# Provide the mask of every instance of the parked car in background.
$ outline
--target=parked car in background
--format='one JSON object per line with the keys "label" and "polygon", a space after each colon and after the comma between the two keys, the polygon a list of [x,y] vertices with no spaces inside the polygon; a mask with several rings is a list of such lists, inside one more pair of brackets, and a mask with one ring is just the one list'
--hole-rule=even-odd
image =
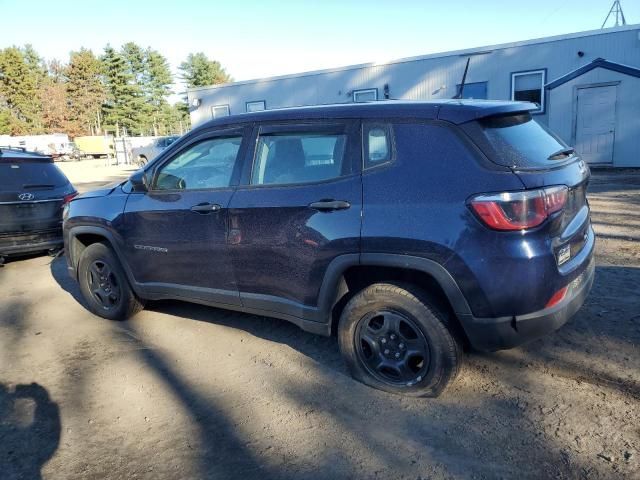
{"label": "parked car in background", "polygon": [[438,102],[379,102],[273,110],[214,119],[188,133],[121,185],[77,197],[65,211],[64,231],[68,265],[91,311],[107,319],[126,319],[141,309],[145,300],[177,299],[285,319],[310,332],[325,335],[336,333],[342,354],[354,378],[381,390],[418,396],[437,396],[457,375],[464,345],[487,351],[513,347],[558,329],[578,311],[589,292],[594,278],[594,237],[586,195],[590,170],[572,149],[537,123],[530,114],[539,107],[527,102],[451,100]]}
{"label": "parked car in background", "polygon": [[51,157],[15,148],[0,147],[0,264],[7,256],[19,254],[57,249],[62,246],[62,207],[77,194],[76,190],[59,168],[54,163]]}
{"label": "parked car in background", "polygon": [[134,161],[136,163],[141,167],[145,165],[152,160],[165,149],[179,138],[179,136],[168,136],[164,137],[157,137],[152,139],[150,143],[144,146],[136,147],[131,150],[131,154]]}

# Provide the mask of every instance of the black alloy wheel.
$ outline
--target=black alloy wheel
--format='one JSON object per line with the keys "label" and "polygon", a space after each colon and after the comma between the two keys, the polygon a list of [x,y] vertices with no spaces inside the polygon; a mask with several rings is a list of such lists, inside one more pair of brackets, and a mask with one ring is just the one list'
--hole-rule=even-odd
{"label": "black alloy wheel", "polygon": [[122,297],[120,287],[120,283],[112,268],[104,261],[97,260],[92,263],[87,271],[87,282],[90,290],[93,297],[104,310],[110,310],[117,308]]}
{"label": "black alloy wheel", "polygon": [[421,330],[413,320],[406,315],[389,310],[381,310],[370,313],[361,319],[357,325],[355,339],[356,343],[355,348],[359,358],[370,374],[381,381],[392,385],[403,386],[411,386],[420,383],[429,369],[430,361],[430,351],[429,344]]}

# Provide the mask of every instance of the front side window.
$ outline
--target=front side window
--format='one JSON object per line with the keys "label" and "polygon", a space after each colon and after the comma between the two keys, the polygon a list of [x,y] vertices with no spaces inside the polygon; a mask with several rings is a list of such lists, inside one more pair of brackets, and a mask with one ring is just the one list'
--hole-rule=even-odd
{"label": "front side window", "polygon": [[259,136],[252,176],[252,184],[256,185],[275,184],[287,184],[316,182],[338,177],[344,174],[344,161],[347,136],[341,133],[332,134],[308,132],[309,133],[288,133]]}
{"label": "front side window", "polygon": [[161,167],[156,177],[154,190],[190,190],[224,188],[230,186],[231,178],[241,144],[242,136],[210,139],[192,145],[181,152],[166,164]]}
{"label": "front side window", "polygon": [[544,87],[546,74],[545,70],[538,70],[534,71],[513,73],[511,79],[512,100],[521,101],[526,101],[538,104],[540,108],[535,113],[543,113],[545,108],[544,101]]}

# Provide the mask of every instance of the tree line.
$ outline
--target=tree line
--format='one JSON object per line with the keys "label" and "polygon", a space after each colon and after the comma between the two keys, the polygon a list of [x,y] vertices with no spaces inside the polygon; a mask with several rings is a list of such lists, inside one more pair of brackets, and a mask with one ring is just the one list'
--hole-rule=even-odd
{"label": "tree line", "polygon": [[[66,133],[73,137],[81,135],[100,135],[106,133],[136,135],[165,135],[179,133],[189,128],[188,108],[185,99],[173,105],[169,104],[168,98],[172,93],[174,78],[167,60],[161,53],[149,47],[145,49],[130,41],[117,50],[108,44],[99,57],[86,47],[71,52],[67,63],[54,60],[47,62],[29,45],[22,47],[13,46],[0,50],[0,134],[21,135],[52,133]],[[228,82],[231,78],[218,61],[209,59],[204,53],[190,54],[179,67],[179,78],[188,88]]]}

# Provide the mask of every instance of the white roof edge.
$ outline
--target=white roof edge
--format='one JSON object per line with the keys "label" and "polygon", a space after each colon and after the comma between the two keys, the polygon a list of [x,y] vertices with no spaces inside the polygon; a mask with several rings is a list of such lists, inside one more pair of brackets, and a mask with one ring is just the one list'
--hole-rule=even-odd
{"label": "white roof edge", "polygon": [[189,88],[187,94],[198,91],[218,89],[233,86],[266,82],[345,71],[369,67],[389,65],[429,59],[487,53],[497,50],[578,38],[589,36],[615,33],[632,30],[640,29],[640,24],[633,24],[624,26],[578,32],[553,36],[493,45],[476,47],[465,49],[408,57],[380,62],[372,62],[318,70],[253,79],[208,86]]}

